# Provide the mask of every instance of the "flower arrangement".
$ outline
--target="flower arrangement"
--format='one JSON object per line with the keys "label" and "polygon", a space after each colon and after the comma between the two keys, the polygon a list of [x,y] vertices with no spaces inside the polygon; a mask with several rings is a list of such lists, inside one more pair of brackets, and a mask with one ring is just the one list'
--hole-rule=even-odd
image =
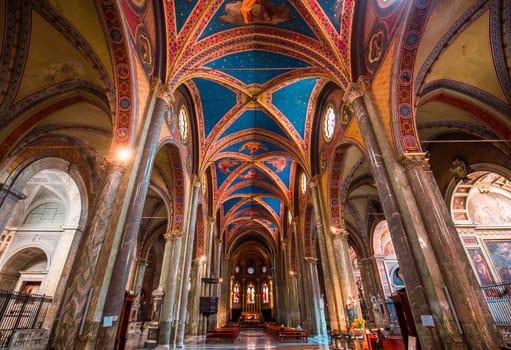
{"label": "flower arrangement", "polygon": [[356,318],[351,324],[351,328],[355,330],[362,330],[364,329],[365,321],[364,319],[360,318]]}

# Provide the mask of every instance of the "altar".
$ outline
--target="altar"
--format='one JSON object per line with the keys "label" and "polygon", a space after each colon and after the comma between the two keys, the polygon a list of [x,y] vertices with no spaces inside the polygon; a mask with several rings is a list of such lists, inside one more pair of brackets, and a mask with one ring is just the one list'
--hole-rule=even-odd
{"label": "altar", "polygon": [[240,327],[245,328],[264,328],[265,324],[263,318],[262,313],[258,312],[242,312],[240,318]]}

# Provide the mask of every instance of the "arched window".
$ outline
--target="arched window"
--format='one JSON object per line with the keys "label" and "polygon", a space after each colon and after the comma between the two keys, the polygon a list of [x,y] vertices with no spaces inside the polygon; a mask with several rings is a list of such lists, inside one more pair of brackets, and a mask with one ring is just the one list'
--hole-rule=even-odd
{"label": "arched window", "polygon": [[265,304],[269,303],[269,288],[266,282],[265,282],[262,287],[262,303]]}
{"label": "arched window", "polygon": [[255,304],[255,289],[253,284],[251,283],[250,283],[247,288],[247,294],[246,296],[247,304]]}
{"label": "arched window", "polygon": [[240,286],[238,282],[236,282],[234,283],[233,292],[233,303],[235,304],[239,304],[240,302]]}

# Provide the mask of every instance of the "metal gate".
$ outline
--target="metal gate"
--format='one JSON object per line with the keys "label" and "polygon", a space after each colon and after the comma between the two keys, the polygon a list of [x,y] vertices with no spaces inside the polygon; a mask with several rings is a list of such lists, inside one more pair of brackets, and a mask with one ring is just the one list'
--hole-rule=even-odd
{"label": "metal gate", "polygon": [[15,330],[24,329],[40,329],[48,309],[51,304],[52,299],[46,296],[42,295],[27,294],[9,291],[0,291],[0,348],[7,348],[10,340]]}

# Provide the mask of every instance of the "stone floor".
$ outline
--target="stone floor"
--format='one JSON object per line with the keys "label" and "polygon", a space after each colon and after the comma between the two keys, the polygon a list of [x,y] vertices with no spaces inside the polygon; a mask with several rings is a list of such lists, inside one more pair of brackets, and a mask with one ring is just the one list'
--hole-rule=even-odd
{"label": "stone floor", "polygon": [[[268,349],[304,350],[333,349],[334,347],[330,347],[328,338],[314,337],[309,338],[308,343],[287,341],[281,342],[276,340],[264,333],[263,329],[242,329],[239,336],[234,343],[225,342],[211,343],[206,344],[204,336],[187,337],[185,343],[184,349],[190,350],[221,349],[229,350],[242,349]],[[144,349],[144,340],[142,335],[138,334],[129,335],[128,341],[126,346],[126,350],[139,350]]]}

